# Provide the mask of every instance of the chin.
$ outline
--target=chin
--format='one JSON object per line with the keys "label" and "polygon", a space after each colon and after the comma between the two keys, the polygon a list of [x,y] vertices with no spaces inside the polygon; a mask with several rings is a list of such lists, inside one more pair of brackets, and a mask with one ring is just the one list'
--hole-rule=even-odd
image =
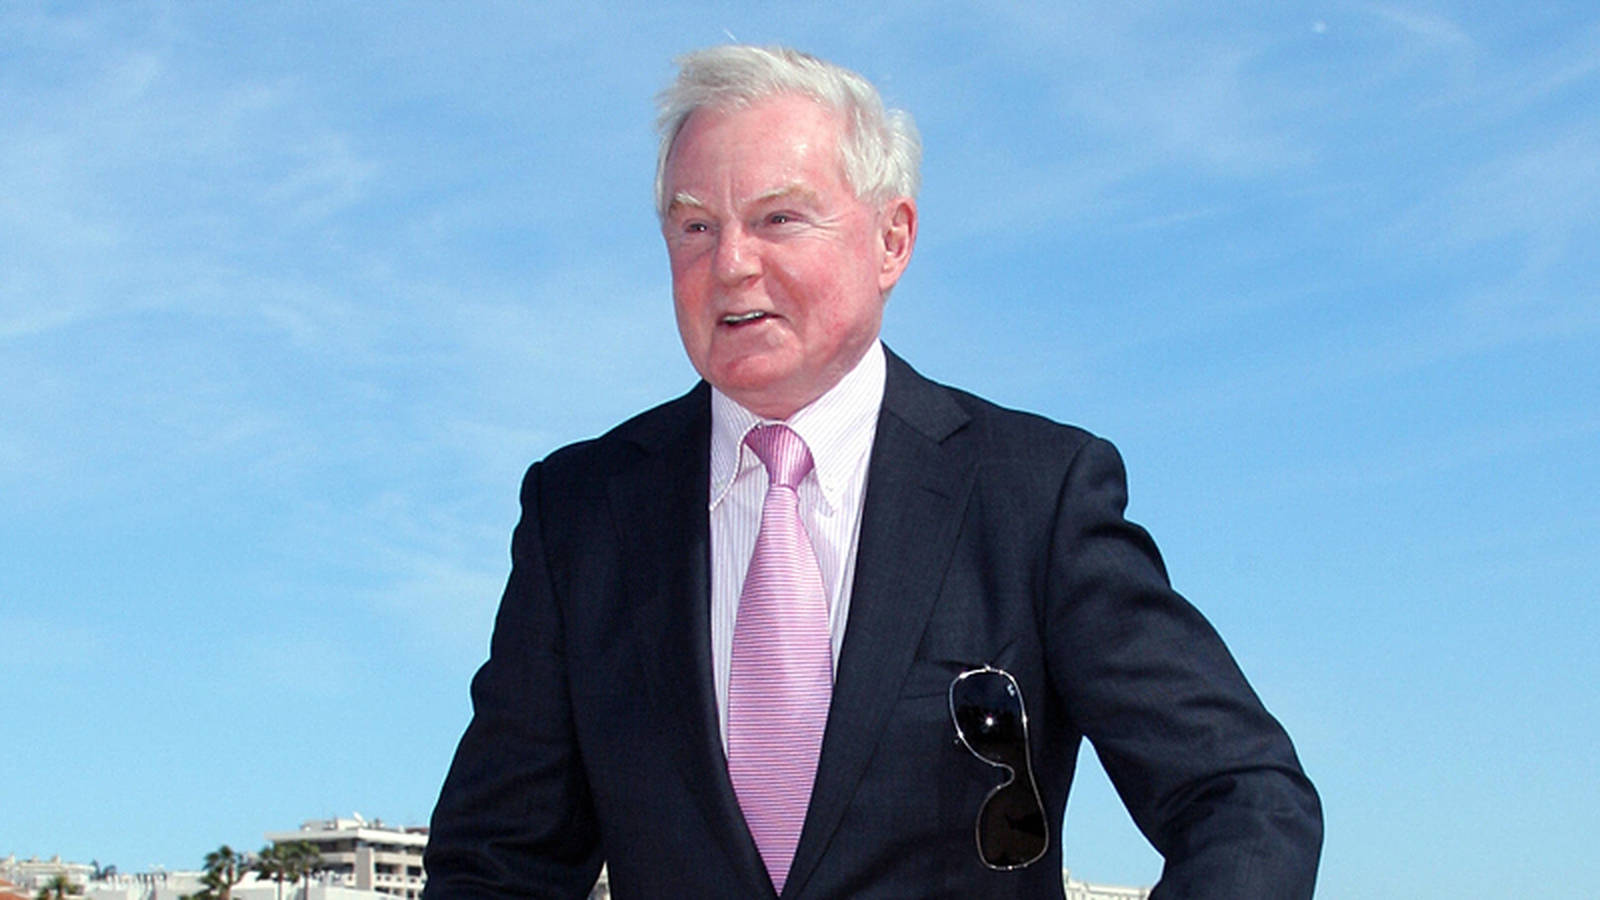
{"label": "chin", "polygon": [[712,368],[715,378],[708,379],[728,393],[742,392],[751,393],[780,392],[784,385],[791,382],[796,374],[792,366],[766,356],[751,357],[747,356]]}

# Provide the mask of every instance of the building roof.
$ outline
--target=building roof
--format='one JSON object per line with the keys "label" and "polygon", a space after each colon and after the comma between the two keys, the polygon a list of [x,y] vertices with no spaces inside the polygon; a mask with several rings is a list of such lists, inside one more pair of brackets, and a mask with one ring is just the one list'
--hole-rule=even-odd
{"label": "building roof", "polygon": [[0,900],[31,900],[31,898],[21,893],[16,890],[18,886],[11,882],[4,879],[0,879]]}

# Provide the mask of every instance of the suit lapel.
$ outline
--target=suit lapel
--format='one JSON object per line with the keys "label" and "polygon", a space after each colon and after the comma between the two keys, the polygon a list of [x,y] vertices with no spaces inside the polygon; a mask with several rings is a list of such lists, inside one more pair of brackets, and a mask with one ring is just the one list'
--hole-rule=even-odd
{"label": "suit lapel", "polygon": [[652,708],[665,713],[663,734],[641,735],[642,739],[661,742],[675,761],[716,841],[753,886],[766,881],[759,855],[746,828],[725,766],[712,678],[710,628],[708,489],[709,390],[704,383],[674,404],[673,414],[648,423],[636,423],[630,439],[645,452],[640,461],[613,476],[608,486],[618,537],[629,563],[623,576]]}
{"label": "suit lapel", "polygon": [[889,356],[884,401],[872,450],[850,609],[813,796],[784,895],[799,895],[823,854],[861,778],[914,655],[950,556],[975,473],[975,459],[966,444],[944,440],[962,428],[968,418],[943,389],[921,377],[891,352]]}

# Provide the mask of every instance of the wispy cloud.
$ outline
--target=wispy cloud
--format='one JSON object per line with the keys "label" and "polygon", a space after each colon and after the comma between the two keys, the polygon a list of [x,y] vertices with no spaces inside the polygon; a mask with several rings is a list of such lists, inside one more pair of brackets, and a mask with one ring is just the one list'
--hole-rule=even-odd
{"label": "wispy cloud", "polygon": [[1600,230],[1600,131],[1587,124],[1576,129],[1528,134],[1520,146],[1456,172],[1438,191],[1401,217],[1398,237],[1415,246],[1438,248],[1441,241],[1456,250],[1510,240],[1529,274],[1539,274],[1559,264],[1589,257]]}
{"label": "wispy cloud", "polygon": [[292,148],[287,171],[267,186],[263,194],[265,204],[286,214],[295,222],[308,223],[324,220],[359,202],[378,174],[378,166],[373,160],[362,157],[352,146],[352,142],[346,135],[324,134],[311,137],[306,144]]}
{"label": "wispy cloud", "polygon": [[1452,19],[1429,11],[1393,5],[1376,4],[1367,8],[1376,18],[1394,27],[1421,46],[1446,50],[1453,52],[1470,52],[1474,46],[1474,41],[1464,29]]}
{"label": "wispy cloud", "polygon": [[347,134],[303,114],[309,98],[294,81],[280,78],[264,81],[173,65],[162,35],[135,32],[93,47],[100,64],[65,77],[48,96],[14,95],[8,99],[8,138],[0,155],[0,229],[11,249],[2,252],[9,274],[0,284],[0,335],[24,336],[64,326],[85,316],[138,308],[168,308],[205,297],[207,284],[258,258],[265,247],[308,239],[305,230],[360,201],[378,168]]}
{"label": "wispy cloud", "polygon": [[[1319,102],[1326,88],[1314,81],[1300,83],[1281,77],[1280,58],[1309,53],[1317,38],[1301,22],[1281,29],[1211,27],[1173,32],[1162,26],[1173,11],[1160,8],[1010,3],[985,12],[946,54],[936,89],[917,113],[929,133],[931,181],[953,171],[961,188],[948,194],[968,202],[928,232],[935,241],[1010,230],[1029,237],[1075,227],[1104,228],[1108,223],[1147,222],[1233,202],[1217,196],[1195,204],[1184,196],[1201,186],[1262,183],[1304,172],[1318,163],[1319,135],[1305,130],[1300,111]],[[989,109],[1025,104],[1030,117],[1006,132],[967,127]],[[1152,181],[1174,187],[1151,196]]]}

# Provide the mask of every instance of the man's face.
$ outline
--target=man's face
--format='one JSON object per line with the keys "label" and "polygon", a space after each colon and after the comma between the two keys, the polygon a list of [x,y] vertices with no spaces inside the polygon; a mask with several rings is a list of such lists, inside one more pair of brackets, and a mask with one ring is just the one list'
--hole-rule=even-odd
{"label": "man's face", "polygon": [[857,363],[879,332],[885,296],[908,262],[915,232],[915,206],[910,198],[898,198],[879,210],[856,198],[844,178],[837,150],[842,126],[836,115],[807,98],[780,94],[740,109],[703,108],[692,113],[679,134],[666,163],[664,186],[670,205],[662,228],[670,259],[677,324],[689,358],[701,376],[747,408],[768,418],[786,418],[833,386]]}

